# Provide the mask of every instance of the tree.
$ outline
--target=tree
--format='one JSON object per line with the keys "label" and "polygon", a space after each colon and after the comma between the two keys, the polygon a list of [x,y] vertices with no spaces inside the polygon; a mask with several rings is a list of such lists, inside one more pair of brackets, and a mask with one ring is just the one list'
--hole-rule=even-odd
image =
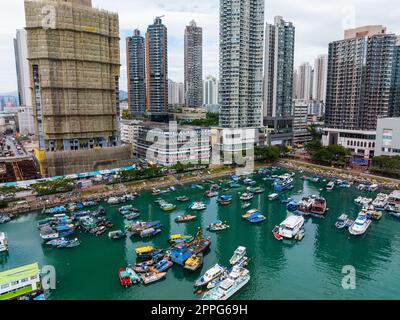
{"label": "tree", "polygon": [[255,154],[256,159],[261,160],[265,160],[270,162],[274,162],[278,160],[280,155],[280,149],[276,147],[271,147],[273,146],[269,147],[256,147],[254,151],[254,156]]}
{"label": "tree", "polygon": [[372,160],[372,165],[371,172],[388,176],[398,178],[400,177],[400,156],[381,156],[379,157],[374,157]]}
{"label": "tree", "polygon": [[130,117],[129,110],[123,110],[122,114],[122,118],[125,119],[129,119]]}

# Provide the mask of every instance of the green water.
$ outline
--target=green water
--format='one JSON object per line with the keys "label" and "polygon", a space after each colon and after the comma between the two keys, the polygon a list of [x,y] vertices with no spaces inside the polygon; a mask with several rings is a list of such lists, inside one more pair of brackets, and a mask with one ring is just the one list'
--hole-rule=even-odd
{"label": "green water", "polygon": [[[365,235],[357,238],[351,237],[347,231],[335,229],[334,223],[340,214],[347,213],[354,218],[358,211],[352,200],[363,193],[355,189],[337,189],[332,192],[318,191],[326,186],[326,182],[316,183],[302,180],[296,174],[294,190],[282,193],[281,198],[293,197],[298,199],[305,195],[320,194],[327,199],[330,209],[325,220],[306,218],[306,236],[302,242],[278,242],[272,237],[271,230],[288,216],[285,206],[278,201],[270,202],[266,196],[273,192],[270,181],[263,182],[260,175],[254,178],[266,189],[266,193],[254,196],[251,208],[259,208],[267,217],[267,221],[260,225],[252,225],[242,220],[240,215],[247,211],[241,208],[238,192],[243,192],[245,187],[225,193],[234,195],[234,203],[224,208],[216,204],[216,199],[205,199],[201,190],[186,187],[162,197],[174,203],[176,197],[184,194],[190,196],[191,201],[202,200],[208,205],[208,209],[198,214],[198,219],[187,224],[176,224],[173,219],[186,211],[187,204],[178,204],[178,209],[171,213],[163,213],[154,202],[155,198],[146,192],[131,203],[142,211],[141,220],[162,220],[163,232],[148,242],[128,239],[117,242],[109,240],[107,236],[100,237],[77,233],[82,244],[79,248],[57,250],[43,246],[36,227],[36,221],[44,217],[36,214],[24,216],[0,227],[0,231],[8,232],[9,239],[9,256],[0,256],[0,271],[37,261],[42,265],[54,265],[57,272],[57,289],[50,294],[50,299],[198,299],[193,290],[193,284],[200,274],[217,262],[227,265],[234,250],[240,245],[246,246],[252,261],[249,267],[252,279],[234,298],[239,299],[400,299],[400,222],[386,214],[379,222],[374,221]],[[165,280],[148,286],[134,286],[128,289],[121,288],[118,277],[119,268],[135,262],[134,248],[145,245],[166,248],[169,235],[177,233],[194,234],[200,225],[205,231],[207,225],[217,218],[228,222],[232,228],[219,234],[211,234],[212,240],[211,251],[207,254],[202,271],[191,275],[176,265],[170,270]],[[346,264],[356,267],[356,290],[344,290],[341,285],[343,276],[342,269]],[[123,228],[123,221],[116,207],[106,206],[108,216],[115,225],[115,229]]]}

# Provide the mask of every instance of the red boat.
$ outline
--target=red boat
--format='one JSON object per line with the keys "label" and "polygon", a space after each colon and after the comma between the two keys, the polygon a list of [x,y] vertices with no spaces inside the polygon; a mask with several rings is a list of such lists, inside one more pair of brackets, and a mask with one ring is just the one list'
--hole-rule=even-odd
{"label": "red boat", "polygon": [[281,241],[283,240],[283,238],[279,233],[279,228],[278,226],[274,228],[272,232],[274,237],[275,237],[276,240]]}
{"label": "red boat", "polygon": [[311,213],[323,215],[326,213],[327,209],[327,203],[325,199],[323,198],[319,198],[315,199],[311,207]]}
{"label": "red boat", "polygon": [[120,281],[122,286],[126,288],[131,285],[132,285],[132,282],[130,276],[125,270],[126,269],[121,268],[119,271],[119,275]]}

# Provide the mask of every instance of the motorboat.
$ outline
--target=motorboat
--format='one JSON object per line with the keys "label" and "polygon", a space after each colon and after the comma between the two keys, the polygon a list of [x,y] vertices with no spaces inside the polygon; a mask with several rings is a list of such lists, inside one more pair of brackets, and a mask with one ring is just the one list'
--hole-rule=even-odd
{"label": "motorboat", "polygon": [[161,204],[160,206],[161,210],[163,210],[165,212],[170,212],[176,209],[176,205],[169,203],[164,203],[166,204]]}
{"label": "motorboat", "polygon": [[277,233],[284,238],[290,239],[294,239],[299,232],[300,232],[304,225],[305,220],[303,216],[299,216],[294,215],[290,216],[282,222],[277,230]]}
{"label": "motorboat", "polygon": [[174,234],[172,235],[171,235],[168,241],[169,243],[174,244],[180,241],[182,241],[188,243],[194,240],[194,237],[190,235]]}
{"label": "motorboat", "polygon": [[140,279],[141,280],[139,276],[132,268],[128,267],[125,270],[125,271],[128,275],[130,277],[131,281],[132,284],[136,284],[140,283]]}
{"label": "motorboat", "polygon": [[177,216],[179,217],[175,218],[175,222],[178,223],[184,223],[195,220],[197,217],[198,216],[190,215],[183,215],[181,216]]}
{"label": "motorboat", "polygon": [[247,219],[254,214],[260,211],[257,209],[252,209],[248,211],[247,210],[246,214],[242,215],[243,220],[244,219]]}
{"label": "motorboat", "polygon": [[271,202],[272,201],[273,201],[279,198],[279,194],[275,193],[271,194],[268,196],[268,198]]}
{"label": "motorboat", "polygon": [[168,271],[173,265],[173,264],[170,260],[166,259],[164,259],[162,260],[150,268],[150,272],[151,271],[155,273],[160,273]]}
{"label": "motorboat", "polygon": [[335,186],[335,182],[334,181],[330,181],[327,185],[326,189],[327,191],[331,191],[333,190]]}
{"label": "motorboat", "polygon": [[290,201],[287,205],[287,210],[293,212],[298,210],[298,206],[299,206],[297,202],[295,201]]}
{"label": "motorboat", "polygon": [[190,200],[189,197],[185,196],[180,196],[176,198],[177,201],[182,202],[188,202]]}
{"label": "motorboat", "polygon": [[10,217],[6,215],[1,215],[0,213],[0,224],[4,224],[9,222],[10,220],[11,222],[11,218]]}
{"label": "motorboat", "polygon": [[206,286],[207,284],[221,276],[226,270],[226,268],[219,264],[215,264],[215,265],[206,271],[195,283],[195,287],[198,288]]}
{"label": "motorboat", "polygon": [[354,222],[349,228],[349,233],[352,235],[361,235],[365,233],[370,225],[372,221],[370,220],[365,212],[360,212],[357,218]]}
{"label": "motorboat", "polygon": [[311,206],[310,212],[316,214],[320,215],[324,215],[326,213],[327,209],[327,203],[325,199],[321,197],[317,197],[319,198],[313,199],[313,202]]}
{"label": "motorboat", "polygon": [[298,212],[301,214],[309,214],[314,203],[314,199],[311,197],[303,197],[301,201],[298,202]]}
{"label": "motorboat", "polygon": [[246,247],[242,246],[239,246],[234,252],[233,256],[230,258],[229,262],[232,266],[233,265],[237,264],[240,260],[244,258],[247,252],[247,251]]}
{"label": "motorboat", "polygon": [[118,240],[122,239],[126,237],[126,233],[125,232],[120,230],[115,230],[117,231],[112,231],[108,233],[108,237],[112,240]]}
{"label": "motorboat", "polygon": [[166,272],[157,273],[153,273],[149,272],[151,273],[146,273],[141,275],[140,277],[142,281],[145,285],[153,283],[161,280],[165,278],[167,274]]}
{"label": "motorboat", "polygon": [[349,220],[348,215],[344,214],[342,214],[337,220],[335,223],[335,227],[339,229],[343,229],[350,226],[348,224],[349,222]]}
{"label": "motorboat", "polygon": [[124,268],[120,268],[119,273],[119,277],[121,285],[126,288],[132,285],[131,277],[130,276],[126,271]]}
{"label": "motorboat", "polygon": [[383,193],[379,193],[376,197],[374,201],[372,202],[372,206],[377,210],[385,210],[386,207],[388,203],[389,195]]}
{"label": "motorboat", "polygon": [[217,198],[217,202],[221,205],[227,205],[231,204],[233,197],[229,195],[222,195]]}
{"label": "motorboat", "polygon": [[141,238],[147,238],[152,237],[160,233],[161,231],[161,229],[155,228],[149,228],[140,232],[140,234],[139,234]]}
{"label": "motorboat", "polygon": [[293,186],[294,181],[290,174],[286,174],[276,178],[273,184],[274,190],[277,191],[282,191],[286,190],[291,189],[295,186]]}
{"label": "motorboat", "polygon": [[374,192],[378,190],[379,189],[379,185],[377,184],[372,184],[367,187],[367,191],[372,192]]}
{"label": "motorboat", "polygon": [[144,260],[148,260],[152,259],[155,255],[160,254],[164,251],[161,249],[155,249],[154,247],[150,246],[146,246],[144,247],[140,247],[135,249],[135,254],[136,252],[137,259]]}
{"label": "motorboat", "polygon": [[251,223],[260,223],[266,220],[266,217],[260,213],[258,212],[257,212],[253,214],[246,219],[248,221]]}
{"label": "motorboat", "polygon": [[248,201],[252,199],[253,199],[254,195],[250,193],[244,193],[240,196],[240,200],[244,201]]}
{"label": "motorboat", "polygon": [[218,192],[212,190],[208,190],[205,192],[205,196],[208,198],[212,198],[218,196]]}
{"label": "motorboat", "polygon": [[229,225],[225,223],[224,223],[220,220],[215,220],[210,225],[209,224],[207,228],[209,231],[216,232],[225,230],[229,228]]}
{"label": "motorboat", "polygon": [[206,209],[208,207],[202,202],[193,202],[189,207],[190,210],[197,211],[201,211]]}
{"label": "motorboat", "polygon": [[229,273],[227,278],[221,282],[214,288],[206,292],[202,298],[202,300],[213,300],[211,301],[220,300],[227,300],[235,294],[247,284],[250,280],[250,272],[246,269],[242,267],[234,266],[231,272]]}
{"label": "motorboat", "polygon": [[8,251],[8,238],[6,233],[4,232],[0,232],[0,252],[3,252]]}
{"label": "motorboat", "polygon": [[248,203],[243,203],[241,206],[242,209],[246,209],[250,207],[251,205],[251,203],[247,202]]}

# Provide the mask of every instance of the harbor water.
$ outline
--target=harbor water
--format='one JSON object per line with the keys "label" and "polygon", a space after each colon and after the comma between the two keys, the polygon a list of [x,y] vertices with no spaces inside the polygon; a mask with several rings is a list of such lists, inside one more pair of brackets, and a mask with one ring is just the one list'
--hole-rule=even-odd
{"label": "harbor water", "polygon": [[[239,193],[244,192],[246,187],[231,190],[222,193],[233,195],[233,204],[220,207],[216,202],[216,198],[208,199],[204,197],[204,190],[194,189],[190,186],[179,187],[177,191],[159,196],[179,207],[171,213],[163,212],[154,201],[157,197],[145,192],[133,201],[125,204],[132,204],[141,211],[140,220],[161,220],[162,232],[153,238],[145,240],[130,238],[114,242],[105,235],[98,237],[89,234],[75,233],[81,242],[81,246],[68,249],[54,249],[44,245],[35,224],[45,216],[38,214],[26,215],[0,226],[0,230],[9,234],[9,253],[0,255],[0,271],[38,261],[41,266],[52,265],[56,270],[56,289],[49,294],[49,299],[131,299],[135,300],[168,299],[184,300],[201,298],[193,290],[194,281],[216,262],[226,265],[236,248],[240,245],[247,247],[247,254],[251,259],[249,266],[252,280],[233,298],[241,300],[258,299],[400,299],[400,222],[386,213],[380,221],[373,221],[366,234],[359,237],[350,236],[347,230],[337,230],[334,225],[337,218],[345,212],[354,220],[360,209],[354,203],[354,199],[361,195],[373,198],[377,193],[368,193],[352,188],[336,188],[331,192],[325,191],[327,181],[313,182],[300,179],[301,174],[297,173],[293,190],[279,193],[282,200],[291,197],[297,200],[309,195],[320,195],[327,199],[329,209],[325,219],[306,218],[304,241],[277,241],[270,231],[290,214],[279,200],[269,202],[268,195],[274,192],[270,181],[263,181],[261,175],[256,174],[252,177],[266,190],[263,194],[255,195],[250,208],[242,209]],[[205,235],[212,237],[211,251],[206,255],[202,269],[195,273],[190,273],[175,265],[169,272],[165,280],[147,286],[141,285],[124,289],[119,282],[118,269],[135,263],[135,248],[146,245],[152,245],[157,248],[167,248],[170,234],[196,234],[198,227],[202,228]],[[192,201],[205,201],[207,209],[196,214],[198,219],[185,224],[175,224],[174,218],[187,212],[188,203],[178,203],[175,198],[181,195],[188,195]],[[241,215],[251,208],[258,208],[268,219],[263,223],[254,225],[241,219]],[[107,216],[114,224],[113,230],[124,229],[124,221],[116,206],[102,205],[106,208]],[[356,289],[343,289],[342,280],[347,275],[341,272],[344,266],[353,266],[356,271]],[[230,228],[217,234],[206,232],[206,226],[216,219],[228,222]]]}

